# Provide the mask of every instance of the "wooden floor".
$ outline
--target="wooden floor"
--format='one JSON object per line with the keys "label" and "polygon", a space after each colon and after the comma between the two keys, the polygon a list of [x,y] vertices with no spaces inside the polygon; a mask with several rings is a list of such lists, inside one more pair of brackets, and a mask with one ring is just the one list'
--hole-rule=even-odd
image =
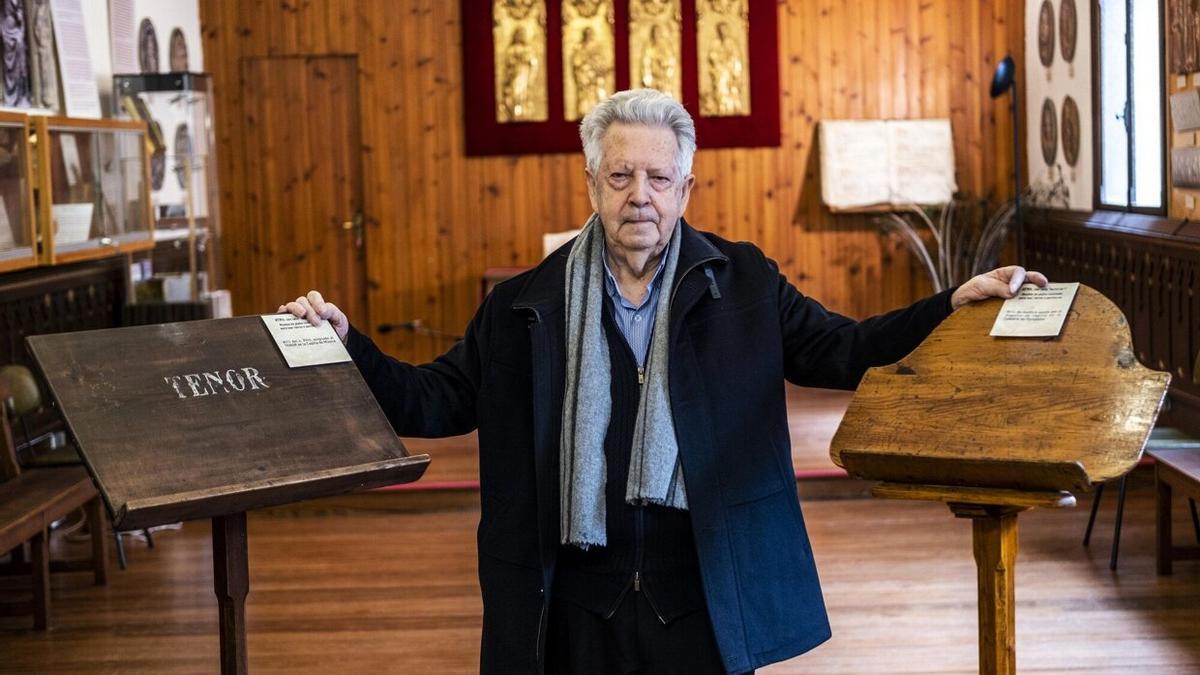
{"label": "wooden floor", "polygon": [[[476,579],[474,530],[479,512],[473,508],[427,513],[290,508],[250,516],[251,589],[248,608],[250,666],[255,673],[443,673],[476,671],[481,608]],[[811,653],[767,670],[771,673],[972,672],[975,668],[975,580],[968,522],[954,519],[941,504],[867,500],[806,501],[805,512],[833,624],[834,638]],[[1017,590],[1019,672],[1200,672],[1200,562],[1177,563],[1174,577],[1156,577],[1153,560],[1153,503],[1149,483],[1143,474],[1129,496],[1119,572],[1107,570],[1114,489],[1109,493],[1090,551],[1079,546],[1089,498],[1079,508],[1059,511],[1036,510],[1022,515]],[[132,544],[129,571],[111,573],[109,587],[93,587],[87,574],[54,576],[52,630],[32,633],[25,619],[0,618],[0,670],[7,672],[214,672],[217,665],[216,620],[208,529],[205,523],[188,523],[182,531],[160,534],[155,550]],[[0,580],[0,597],[18,592],[13,579]],[[1178,536],[1192,532],[1179,507]]]}
{"label": "wooden floor", "polygon": [[[849,404],[851,392],[805,388],[786,385],[793,460],[796,471],[803,473],[826,473],[838,470],[829,457],[829,444]],[[434,458],[419,485],[423,487],[478,481],[478,455],[476,435],[472,434],[444,439],[426,439],[404,438],[405,445],[413,454],[428,453]]]}

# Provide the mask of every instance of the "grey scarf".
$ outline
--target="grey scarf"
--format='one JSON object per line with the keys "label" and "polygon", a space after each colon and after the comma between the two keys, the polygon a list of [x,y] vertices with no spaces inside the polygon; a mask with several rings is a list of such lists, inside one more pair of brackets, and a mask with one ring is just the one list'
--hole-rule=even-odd
{"label": "grey scarf", "polygon": [[[608,347],[600,320],[604,307],[604,230],[598,216],[593,214],[573,245],[566,265],[566,377],[560,445],[560,541],[584,548],[606,545],[606,466],[604,444],[611,413],[610,389],[611,375]],[[626,502],[633,504],[647,503],[687,509],[687,502],[669,398],[668,372],[669,318],[672,287],[681,246],[681,225],[676,224],[668,250],[655,315],[655,320],[636,417],[626,489]]]}

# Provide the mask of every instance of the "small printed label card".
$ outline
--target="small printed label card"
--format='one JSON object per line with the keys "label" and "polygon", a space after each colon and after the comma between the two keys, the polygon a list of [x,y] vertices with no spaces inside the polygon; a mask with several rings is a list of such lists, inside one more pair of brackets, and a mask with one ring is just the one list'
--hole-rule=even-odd
{"label": "small printed label card", "polygon": [[306,320],[288,313],[260,315],[290,368],[346,362],[351,361],[351,357],[329,322],[324,320],[319,326],[314,326]]}
{"label": "small printed label card", "polygon": [[990,336],[1003,337],[1051,337],[1059,335],[1078,289],[1079,282],[1069,283],[1050,283],[1044,289],[1032,284],[1024,284],[1015,297],[1005,301],[990,332]]}

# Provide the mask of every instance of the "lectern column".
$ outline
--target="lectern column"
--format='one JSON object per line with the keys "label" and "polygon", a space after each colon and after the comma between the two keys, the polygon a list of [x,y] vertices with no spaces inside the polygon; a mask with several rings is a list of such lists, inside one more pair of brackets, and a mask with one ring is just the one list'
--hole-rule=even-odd
{"label": "lectern column", "polygon": [[245,622],[245,599],[248,593],[248,554],[246,513],[240,513],[212,518],[214,587],[218,602],[221,673],[227,675],[247,673],[246,629]]}
{"label": "lectern column", "polygon": [[1024,508],[1012,506],[959,504],[951,503],[950,507],[956,516],[972,519],[974,557],[977,564],[980,672],[986,675],[1015,673],[1015,566],[1018,544],[1017,515]]}

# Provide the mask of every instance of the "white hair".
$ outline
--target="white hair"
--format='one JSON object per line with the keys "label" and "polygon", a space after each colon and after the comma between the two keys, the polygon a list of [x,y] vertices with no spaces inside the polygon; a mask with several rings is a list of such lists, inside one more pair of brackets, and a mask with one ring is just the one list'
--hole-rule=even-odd
{"label": "white hair", "polygon": [[581,121],[580,132],[587,169],[594,175],[598,173],[602,158],[602,138],[612,123],[636,124],[669,129],[674,132],[677,143],[675,166],[681,179],[690,174],[696,146],[696,135],[693,119],[683,106],[669,95],[653,89],[634,89],[617,92],[593,108]]}

